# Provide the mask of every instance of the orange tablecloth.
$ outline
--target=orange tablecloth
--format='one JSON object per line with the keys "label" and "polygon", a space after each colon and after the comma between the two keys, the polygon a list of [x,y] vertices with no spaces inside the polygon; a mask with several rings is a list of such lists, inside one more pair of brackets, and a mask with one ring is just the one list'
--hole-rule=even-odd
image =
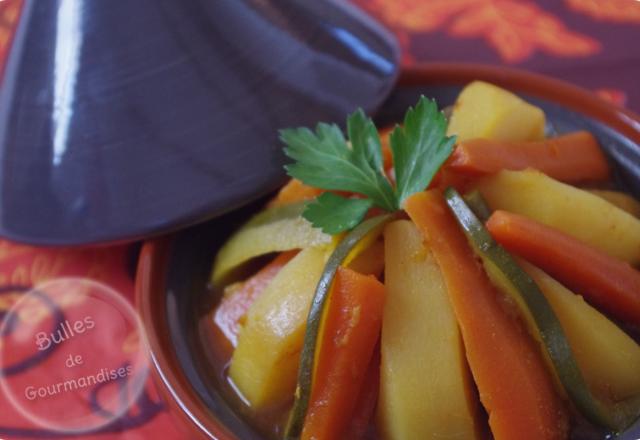
{"label": "orange tablecloth", "polygon": [[[407,65],[420,61],[471,61],[510,65],[536,71],[571,81],[595,92],[603,98],[636,110],[640,109],[640,21],[640,1],[632,0],[353,0],[360,6],[388,26],[398,37],[403,49],[403,63]],[[43,280],[72,275],[94,278],[112,286],[131,299],[133,290],[134,252],[127,246],[93,249],[44,249],[18,245],[0,239],[0,319],[19,297],[33,285]],[[105,432],[80,438],[87,439],[133,439],[161,438],[165,440],[185,438],[150,382],[135,407]],[[4,399],[0,399],[0,439],[51,438],[55,435],[36,426],[21,417]],[[9,49],[11,32],[20,8],[21,0],[0,0],[0,61]]]}

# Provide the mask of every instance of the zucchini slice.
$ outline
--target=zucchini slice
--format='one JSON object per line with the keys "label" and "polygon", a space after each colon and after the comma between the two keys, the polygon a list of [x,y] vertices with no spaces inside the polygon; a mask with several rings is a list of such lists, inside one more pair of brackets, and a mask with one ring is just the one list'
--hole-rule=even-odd
{"label": "zucchini slice", "polygon": [[324,312],[336,272],[340,266],[346,265],[362,251],[375,241],[382,232],[384,225],[393,218],[393,214],[386,214],[368,219],[349,232],[338,245],[328,260],[318,283],[309,312],[301,356],[294,402],[284,436],[285,439],[296,439],[300,437],[308,407],[311,394],[316,353],[316,348],[320,337],[322,320]]}
{"label": "zucchini slice", "polygon": [[599,426],[617,431],[626,427],[627,423],[621,423],[600,400],[593,396],[580,370],[560,322],[540,289],[505,249],[498,245],[455,189],[449,187],[445,192],[446,201],[477,255],[481,258],[486,271],[493,282],[515,300],[527,321],[529,326],[535,328],[538,335],[554,368],[560,383],[575,406],[587,419]]}
{"label": "zucchini slice", "polygon": [[230,238],[222,247],[216,257],[213,268],[211,280],[214,287],[223,284],[225,278],[235,269],[252,258],[271,253],[322,245],[331,243],[332,237],[315,228],[306,220],[302,216],[306,203],[302,202],[265,209],[253,217],[237,231]]}

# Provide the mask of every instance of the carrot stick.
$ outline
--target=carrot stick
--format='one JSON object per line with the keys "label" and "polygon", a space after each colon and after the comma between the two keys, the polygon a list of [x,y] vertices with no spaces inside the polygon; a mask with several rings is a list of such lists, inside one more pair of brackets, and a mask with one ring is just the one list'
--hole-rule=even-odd
{"label": "carrot stick", "polygon": [[269,202],[268,207],[280,206],[312,199],[324,192],[322,189],[309,186],[296,179],[292,179],[283,187],[282,187],[274,199]]}
{"label": "carrot stick", "polygon": [[295,250],[282,253],[251,277],[245,281],[232,284],[225,289],[224,296],[214,313],[213,320],[220,330],[229,341],[234,348],[237,344],[237,339],[242,320],[251,305],[264,290],[285,264],[295,256],[299,251]]}
{"label": "carrot stick", "polygon": [[388,127],[381,130],[380,129],[379,134],[381,142],[381,146],[383,161],[383,169],[387,170],[393,167],[393,161],[392,152],[390,146],[390,137],[392,130],[393,132],[394,127]]}
{"label": "carrot stick", "polygon": [[514,170],[522,170],[528,168],[534,168],[554,178],[565,182],[600,181],[608,181],[610,173],[607,161],[593,135],[585,130],[537,142],[515,142],[481,139],[475,139],[461,142],[455,149],[448,163],[448,167],[455,171],[474,176],[494,173],[503,169]]}
{"label": "carrot stick", "polygon": [[431,248],[441,268],[456,317],[460,326],[468,362],[479,390],[481,400],[489,415],[489,425],[496,440],[510,439],[557,439],[566,438],[568,425],[566,413],[555,391],[554,386],[537,346],[518,321],[505,310],[505,303],[480,266],[439,191],[434,190],[412,195],[406,202],[405,208],[410,217],[420,230]]}
{"label": "carrot stick", "polygon": [[374,353],[367,369],[366,375],[357,401],[354,413],[346,432],[343,438],[351,440],[360,440],[365,438],[372,425],[372,421],[378,398],[380,382],[380,364],[381,360],[380,353],[380,347],[378,343],[374,349]]}
{"label": "carrot stick", "polygon": [[541,268],[569,288],[581,294],[590,302],[622,320],[635,324],[640,323],[640,272],[632,268],[629,264],[601,252],[560,231],[520,215],[496,210],[487,222],[487,227],[495,239],[508,250],[520,256]]}
{"label": "carrot stick", "polygon": [[372,276],[366,276],[345,268],[338,268],[330,300],[325,316],[323,334],[319,346],[310,403],[303,427],[301,439],[329,440],[342,438],[354,413],[358,397],[380,333],[384,295],[384,286]]}
{"label": "carrot stick", "polygon": [[448,166],[446,162],[435,175],[430,184],[428,189],[441,189],[443,190],[449,187],[454,187],[459,193],[465,193],[472,189],[475,183],[477,176],[472,176],[463,172],[459,172]]}

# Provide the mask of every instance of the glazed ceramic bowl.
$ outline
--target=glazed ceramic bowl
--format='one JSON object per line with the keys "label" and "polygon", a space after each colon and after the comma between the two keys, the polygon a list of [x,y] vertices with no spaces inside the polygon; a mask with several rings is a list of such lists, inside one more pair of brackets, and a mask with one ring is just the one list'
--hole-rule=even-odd
{"label": "glazed ceramic bowl", "polygon": [[[185,421],[193,437],[248,440],[263,438],[259,432],[245,420],[238,406],[224,397],[227,385],[221,375],[212,368],[211,359],[216,356],[216,349],[203,335],[200,323],[219,299],[207,290],[207,281],[216,251],[229,234],[260,206],[258,202],[206,223],[182,231],[172,236],[146,242],[140,255],[137,278],[137,298],[139,310],[147,331],[157,380],[171,406]],[[465,64],[427,64],[414,67],[404,72],[396,88],[376,116],[380,125],[398,121],[408,106],[414,104],[421,94],[435,98],[441,107],[452,104],[462,87],[474,79],[486,80],[511,90],[544,109],[550,122],[559,133],[583,129],[589,130],[595,135],[615,166],[615,178],[620,186],[640,197],[640,118],[625,110],[614,107],[591,94],[566,83],[538,75],[511,69]],[[640,426],[635,426],[622,439],[637,439],[640,435]]]}

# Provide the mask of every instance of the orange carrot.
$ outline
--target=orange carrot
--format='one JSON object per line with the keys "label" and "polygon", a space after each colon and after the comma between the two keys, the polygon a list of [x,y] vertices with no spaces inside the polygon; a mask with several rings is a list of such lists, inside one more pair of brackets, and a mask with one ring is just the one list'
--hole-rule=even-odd
{"label": "orange carrot", "polygon": [[634,324],[640,323],[640,273],[627,263],[612,257],[597,250],[560,231],[525,217],[503,211],[495,211],[487,223],[487,227],[495,239],[508,250],[533,263],[573,290],[583,295],[587,300],[618,318]]}
{"label": "orange carrot", "polygon": [[448,163],[448,167],[455,171],[474,176],[498,172],[503,169],[514,170],[522,170],[528,168],[535,168],[553,178],[569,183],[587,181],[607,181],[610,174],[608,163],[595,138],[591,133],[584,131],[569,134],[536,142],[515,142],[480,139],[475,139],[461,142],[456,147]]}
{"label": "orange carrot", "polygon": [[438,188],[443,190],[449,187],[454,187],[459,193],[465,193],[472,189],[475,183],[476,176],[471,176],[465,173],[457,171],[447,165],[448,162],[445,162],[445,165],[441,167],[435,175],[430,184],[428,189],[434,189]]}
{"label": "orange carrot", "polygon": [[366,276],[346,268],[340,268],[337,272],[324,322],[324,330],[318,349],[314,380],[308,412],[305,419],[301,439],[330,440],[343,438],[354,413],[359,395],[380,333],[384,295],[384,287],[374,276]]}
{"label": "orange carrot", "polygon": [[505,302],[490,281],[477,260],[439,191],[433,190],[412,195],[406,202],[405,208],[428,242],[441,268],[455,314],[459,323],[470,368],[479,390],[481,400],[489,415],[489,425],[496,440],[529,439],[566,439],[568,423],[566,413],[555,391],[554,386],[539,349],[519,322],[505,310]]}
{"label": "orange carrot", "polygon": [[354,413],[346,432],[343,438],[351,440],[360,440],[365,438],[369,430],[372,429],[372,421],[378,398],[380,382],[380,347],[378,343],[374,350],[373,356],[369,364],[361,391],[357,401]]}
{"label": "orange carrot", "polygon": [[318,188],[309,186],[296,179],[292,179],[283,187],[282,187],[274,199],[270,201],[268,207],[280,206],[312,199],[319,195],[324,191]]}
{"label": "orange carrot", "polygon": [[280,253],[276,258],[255,274],[245,281],[232,284],[226,288],[221,302],[214,312],[213,321],[224,335],[229,341],[234,348],[237,344],[237,338],[242,320],[250,306],[262,292],[287,262],[293,258],[298,250]]}
{"label": "orange carrot", "polygon": [[379,132],[381,143],[381,147],[383,159],[383,166],[385,170],[387,170],[393,167],[393,161],[392,152],[390,146],[390,137],[393,127],[387,127]]}

